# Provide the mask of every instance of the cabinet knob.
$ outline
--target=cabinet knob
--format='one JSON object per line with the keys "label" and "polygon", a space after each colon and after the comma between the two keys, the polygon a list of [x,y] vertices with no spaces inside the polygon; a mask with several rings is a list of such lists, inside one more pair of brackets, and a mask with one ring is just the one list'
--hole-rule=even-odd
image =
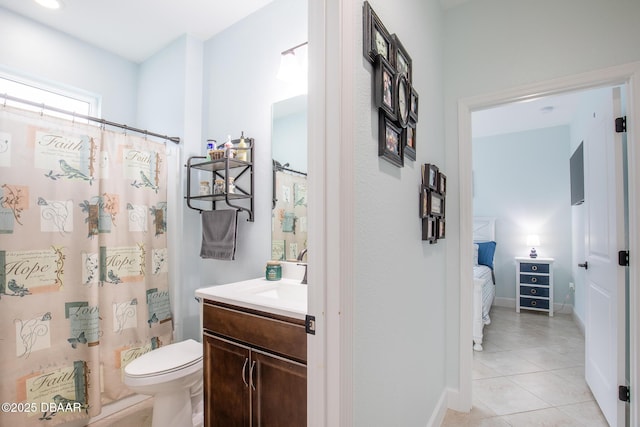
{"label": "cabinet knob", "polygon": [[532,283],[537,283],[537,279],[538,278],[534,277],[531,279]]}
{"label": "cabinet knob", "polygon": [[538,270],[538,266],[536,265],[534,265],[531,267],[532,271],[536,271]]}
{"label": "cabinet knob", "polygon": [[533,307],[537,306],[537,301],[531,301],[531,306],[535,306]]}
{"label": "cabinet knob", "polygon": [[537,290],[534,288],[533,287],[530,291],[530,292],[532,295],[536,295],[537,294]]}

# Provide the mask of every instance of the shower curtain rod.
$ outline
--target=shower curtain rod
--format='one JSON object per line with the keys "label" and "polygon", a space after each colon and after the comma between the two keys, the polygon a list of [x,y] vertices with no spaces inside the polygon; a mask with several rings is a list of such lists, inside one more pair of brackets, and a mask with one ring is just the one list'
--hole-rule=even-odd
{"label": "shower curtain rod", "polygon": [[110,126],[150,136],[155,137],[173,142],[176,144],[180,144],[180,137],[171,137],[144,130],[118,123],[109,121],[101,118],[78,114],[62,109],[56,107],[48,106],[43,103],[38,103],[31,101],[11,96],[6,94],[1,95],[5,99],[4,106],[6,106],[6,100],[21,103],[35,107],[41,108],[43,110],[48,110],[67,115],[77,118],[100,123],[104,126]]}

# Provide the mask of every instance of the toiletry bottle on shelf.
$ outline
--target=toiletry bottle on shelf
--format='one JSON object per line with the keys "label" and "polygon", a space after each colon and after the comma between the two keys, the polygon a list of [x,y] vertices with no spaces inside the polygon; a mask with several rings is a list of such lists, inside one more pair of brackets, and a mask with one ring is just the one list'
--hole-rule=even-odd
{"label": "toiletry bottle on shelf", "polygon": [[233,144],[231,140],[231,136],[229,134],[226,143],[225,141],[224,147],[225,151],[225,155],[230,158],[234,158],[235,156],[235,151],[233,148]]}
{"label": "toiletry bottle on shelf", "polygon": [[215,140],[207,140],[207,145],[206,156],[208,161],[212,160],[210,153],[216,148],[215,145]]}
{"label": "toiletry bottle on shelf", "polygon": [[243,132],[242,131],[240,141],[238,144],[237,156],[236,156],[238,160],[244,161],[248,161],[248,147],[249,147],[245,140]]}

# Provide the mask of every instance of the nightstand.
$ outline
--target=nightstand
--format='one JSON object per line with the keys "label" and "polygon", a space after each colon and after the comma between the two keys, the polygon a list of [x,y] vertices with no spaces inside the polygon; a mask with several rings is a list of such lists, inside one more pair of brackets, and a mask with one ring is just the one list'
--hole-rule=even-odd
{"label": "nightstand", "polygon": [[519,314],[521,309],[549,312],[549,316],[553,316],[553,258],[545,258],[515,257],[516,263],[516,312]]}

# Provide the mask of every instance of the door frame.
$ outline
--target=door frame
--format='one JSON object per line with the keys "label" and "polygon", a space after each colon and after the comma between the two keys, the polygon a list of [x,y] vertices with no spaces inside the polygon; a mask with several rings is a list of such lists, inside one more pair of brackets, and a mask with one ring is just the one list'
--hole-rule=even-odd
{"label": "door frame", "polygon": [[629,250],[631,255],[629,269],[630,285],[629,302],[629,376],[631,385],[630,420],[631,425],[638,425],[640,398],[639,393],[633,391],[640,385],[640,293],[640,272],[637,254],[640,250],[640,132],[636,131],[636,126],[640,122],[640,61],[499,91],[488,94],[461,99],[458,104],[458,133],[460,209],[460,244],[459,249],[460,269],[460,322],[459,347],[459,407],[470,409],[472,405],[472,363],[473,359],[472,338],[472,243],[473,239],[472,170],[472,144],[471,113],[508,103],[579,90],[626,84],[628,160],[629,204]]}

